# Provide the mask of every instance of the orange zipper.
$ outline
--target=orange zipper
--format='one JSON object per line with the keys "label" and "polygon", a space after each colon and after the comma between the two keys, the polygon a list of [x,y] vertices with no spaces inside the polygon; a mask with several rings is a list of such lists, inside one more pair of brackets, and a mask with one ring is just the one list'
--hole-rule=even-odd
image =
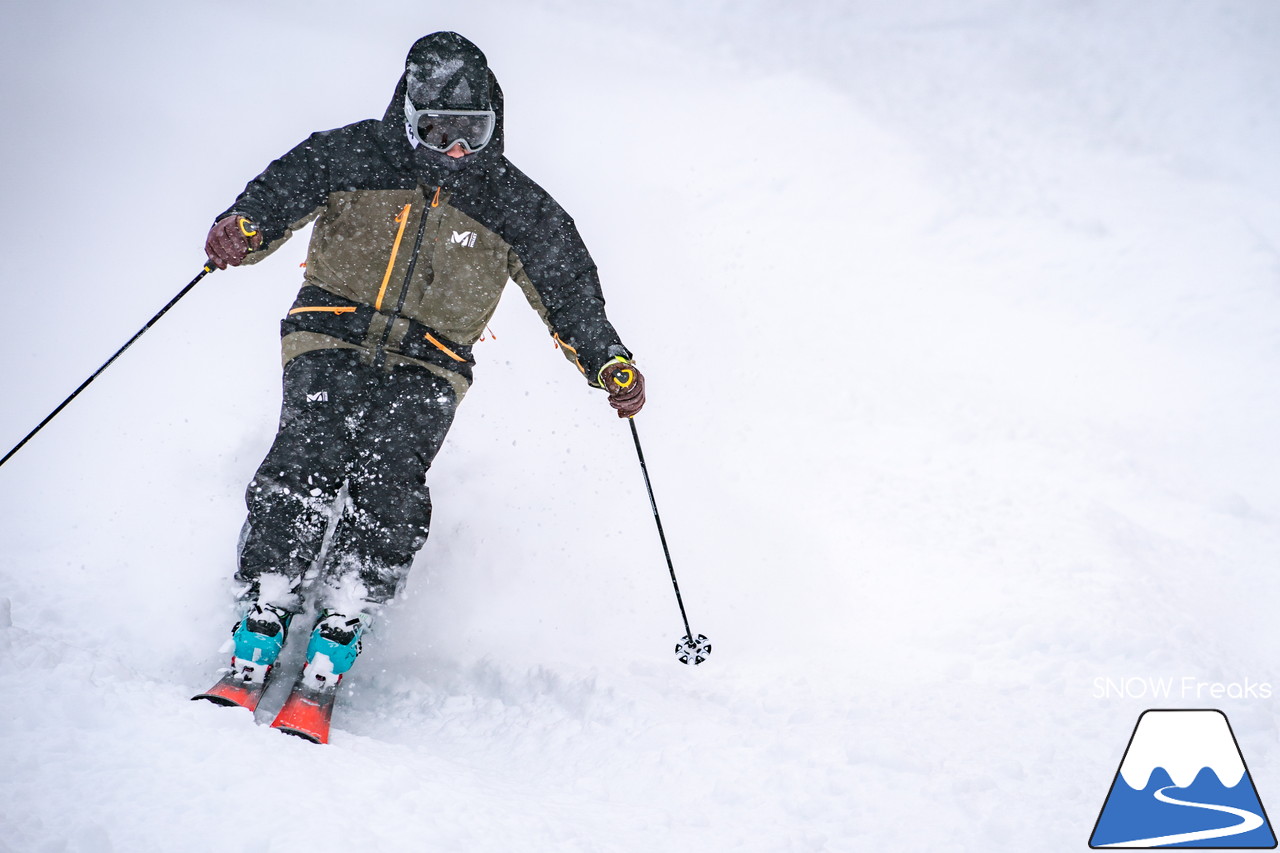
{"label": "orange zipper", "polygon": [[394,221],[400,224],[394,240],[388,264],[378,294],[375,305],[375,309],[380,311],[394,265],[403,236],[411,208],[411,204],[406,204]]}

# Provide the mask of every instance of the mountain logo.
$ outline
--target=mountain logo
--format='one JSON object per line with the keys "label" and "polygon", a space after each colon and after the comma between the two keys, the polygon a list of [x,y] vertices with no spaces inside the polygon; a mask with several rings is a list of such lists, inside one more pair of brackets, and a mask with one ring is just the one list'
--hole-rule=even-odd
{"label": "mountain logo", "polygon": [[477,232],[469,231],[459,232],[451,231],[450,243],[458,244],[467,247],[474,247],[477,239]]}
{"label": "mountain logo", "polygon": [[1142,849],[1177,847],[1228,849],[1275,849],[1277,841],[1225,714],[1218,710],[1152,710],[1140,715],[1088,844],[1093,849],[1125,848]]}
{"label": "mountain logo", "polygon": [[329,396],[327,391],[320,391],[314,393],[306,392],[306,398],[307,402],[328,402]]}

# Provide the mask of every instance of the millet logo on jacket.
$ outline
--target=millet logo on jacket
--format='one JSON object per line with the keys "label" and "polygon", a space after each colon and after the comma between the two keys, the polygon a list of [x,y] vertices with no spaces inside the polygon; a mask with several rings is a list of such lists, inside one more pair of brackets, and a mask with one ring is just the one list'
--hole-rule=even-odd
{"label": "millet logo on jacket", "polygon": [[459,232],[453,231],[450,238],[450,243],[458,244],[467,247],[474,247],[477,237],[476,232],[470,231]]}

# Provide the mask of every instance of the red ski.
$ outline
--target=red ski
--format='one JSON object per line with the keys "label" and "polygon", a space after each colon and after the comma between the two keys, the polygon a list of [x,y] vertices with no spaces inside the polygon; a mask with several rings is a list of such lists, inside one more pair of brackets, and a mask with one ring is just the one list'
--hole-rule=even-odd
{"label": "red ski", "polygon": [[327,686],[318,689],[308,685],[305,673],[297,682],[273,723],[272,727],[318,744],[328,744],[330,723],[337,692],[337,685]]}
{"label": "red ski", "polygon": [[207,691],[191,698],[195,700],[207,700],[223,706],[238,706],[246,708],[251,712],[255,711],[263,696],[266,686],[266,677],[259,681],[246,680],[243,675],[230,671]]}

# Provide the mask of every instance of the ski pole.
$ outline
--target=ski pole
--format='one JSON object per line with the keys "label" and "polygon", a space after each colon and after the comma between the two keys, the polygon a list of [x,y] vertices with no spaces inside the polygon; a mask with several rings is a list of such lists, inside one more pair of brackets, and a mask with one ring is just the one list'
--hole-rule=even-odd
{"label": "ski pole", "polygon": [[191,290],[208,274],[216,269],[212,261],[208,261],[197,276],[190,282],[100,367],[6,454],[0,461],[0,467],[20,450],[23,446],[56,416],[126,350],[140,337],[157,322],[181,299]]}
{"label": "ski pole", "polygon": [[711,653],[711,645],[706,636],[699,633],[695,639],[691,629],[674,569],[669,549],[658,510],[634,418],[630,416],[628,420],[657,528],[686,633],[684,637],[675,645],[675,653],[680,662],[690,665],[701,664]]}

